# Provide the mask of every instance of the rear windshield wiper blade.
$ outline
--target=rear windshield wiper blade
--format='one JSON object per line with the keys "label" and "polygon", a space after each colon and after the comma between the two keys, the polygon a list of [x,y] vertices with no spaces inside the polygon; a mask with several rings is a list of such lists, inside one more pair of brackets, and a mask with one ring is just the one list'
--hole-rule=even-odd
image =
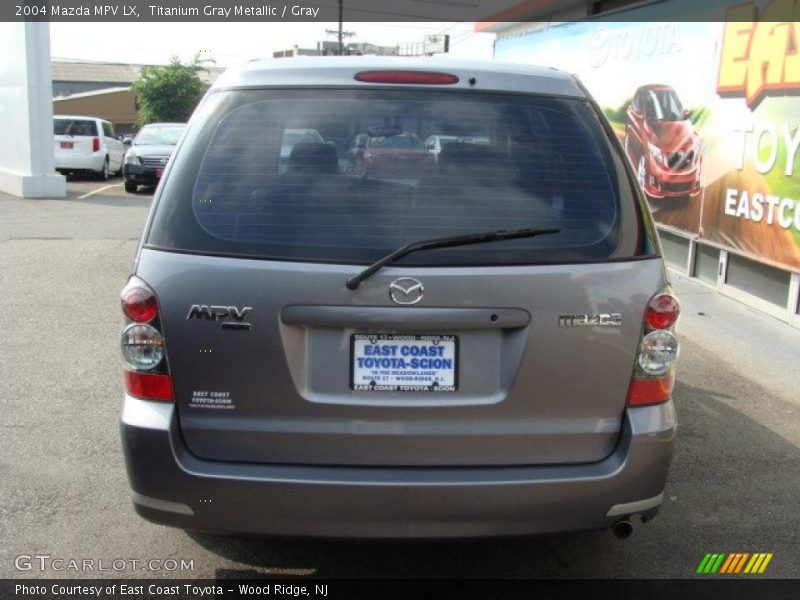
{"label": "rear windshield wiper blade", "polygon": [[438,238],[413,242],[398,249],[379,260],[346,281],[346,287],[351,290],[356,290],[362,281],[370,277],[384,266],[409,254],[416,251],[485,243],[506,240],[535,237],[541,235],[560,233],[561,228],[539,229],[526,228],[513,230],[501,230],[456,236]]}

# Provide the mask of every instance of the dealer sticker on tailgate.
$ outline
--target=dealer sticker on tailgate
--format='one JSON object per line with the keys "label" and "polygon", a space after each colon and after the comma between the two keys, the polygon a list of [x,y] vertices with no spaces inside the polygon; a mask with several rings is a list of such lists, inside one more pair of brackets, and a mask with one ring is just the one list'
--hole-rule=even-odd
{"label": "dealer sticker on tailgate", "polygon": [[457,388],[458,337],[445,335],[354,334],[351,341],[351,382],[353,390],[362,391],[425,392],[454,392]]}

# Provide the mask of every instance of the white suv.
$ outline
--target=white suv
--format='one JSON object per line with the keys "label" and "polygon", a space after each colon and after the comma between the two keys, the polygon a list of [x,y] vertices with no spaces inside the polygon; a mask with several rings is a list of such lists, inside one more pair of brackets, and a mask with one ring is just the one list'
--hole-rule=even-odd
{"label": "white suv", "polygon": [[115,137],[113,125],[109,122],[100,118],[80,116],[55,116],[54,124],[55,167],[62,174],[81,172],[91,172],[106,181],[111,173],[121,173],[125,148],[123,143]]}

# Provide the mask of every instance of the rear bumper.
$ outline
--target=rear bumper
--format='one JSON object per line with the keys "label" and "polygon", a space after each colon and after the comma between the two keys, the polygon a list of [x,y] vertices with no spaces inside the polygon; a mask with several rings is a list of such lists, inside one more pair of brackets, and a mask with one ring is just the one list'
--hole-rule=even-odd
{"label": "rear bumper", "polygon": [[150,521],[167,525],[213,532],[353,538],[448,538],[549,533],[610,527],[618,519],[633,514],[654,515],[660,504],[671,458],[676,424],[673,402],[626,410],[620,442],[609,458],[594,464],[566,466],[457,468],[388,468],[295,466],[212,462],[191,456],[182,441],[172,405],[125,398],[121,427],[122,442],[136,512]]}
{"label": "rear bumper", "polygon": [[59,153],[57,152],[55,156],[55,169],[61,171],[89,171],[98,172],[102,171],[104,162],[106,157],[104,152],[99,152],[88,155],[72,155]]}

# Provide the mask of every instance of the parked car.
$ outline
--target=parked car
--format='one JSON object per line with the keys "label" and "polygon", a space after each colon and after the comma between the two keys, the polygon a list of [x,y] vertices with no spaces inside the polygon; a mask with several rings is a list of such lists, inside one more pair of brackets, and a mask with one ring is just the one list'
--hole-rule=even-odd
{"label": "parked car", "polygon": [[625,135],[625,148],[628,156],[635,168],[637,180],[649,198],[671,198],[695,195],[700,192],[700,176],[701,160],[700,139],[694,130],[688,112],[683,106],[674,89],[666,84],[640,86],[628,108]]}
{"label": "parked car", "polygon": [[418,135],[390,127],[374,127],[366,133],[356,136],[350,150],[350,172],[358,176],[395,177],[403,177],[413,174],[419,175],[431,172],[436,159],[424,146]]}
{"label": "parked car", "polygon": [[[120,433],[135,510],[153,522],[196,530],[252,534],[382,538],[440,538],[529,534],[608,527],[626,537],[633,517],[653,518],[662,502],[677,424],[671,395],[678,344],[673,329],[680,308],[671,288],[648,206],[608,122],[576,78],[551,69],[432,59],[347,57],[253,62],[229,71],[212,85],[164,174],[121,302],[126,321],[121,335],[125,388]],[[294,145],[286,173],[279,166],[288,123],[349,138],[371,128],[371,138],[418,150],[417,141],[456,122],[467,137],[488,137],[487,144],[446,144],[441,154],[442,173],[430,174],[422,159],[405,179],[353,177],[339,167],[336,150],[325,142]],[[380,125],[403,133],[377,135]]]}
{"label": "parked car", "polygon": [[311,129],[290,129],[284,131],[280,152],[281,161],[288,161],[292,150],[295,145],[302,143],[324,143],[324,140],[318,131]]}
{"label": "parked car", "polygon": [[123,171],[125,191],[131,193],[136,193],[139,185],[152,186],[156,185],[160,179],[173,152],[186,126],[184,123],[151,123],[143,127],[132,140],[129,148],[125,155]]}
{"label": "parked car", "polygon": [[54,116],[55,167],[57,171],[63,174],[92,174],[106,181],[112,173],[119,174],[122,169],[123,158],[125,151],[124,146],[115,134],[113,125],[108,121],[99,118],[84,116],[60,116]]}
{"label": "parked car", "polygon": [[438,158],[441,153],[444,146],[452,142],[462,143],[489,144],[488,138],[482,136],[466,138],[462,136],[450,135],[431,135],[424,142],[425,147],[434,157],[438,162]]}
{"label": "parked car", "polygon": [[424,146],[438,161],[438,157],[441,152],[444,145],[453,142],[457,142],[459,138],[458,136],[441,135],[431,135],[424,141]]}

